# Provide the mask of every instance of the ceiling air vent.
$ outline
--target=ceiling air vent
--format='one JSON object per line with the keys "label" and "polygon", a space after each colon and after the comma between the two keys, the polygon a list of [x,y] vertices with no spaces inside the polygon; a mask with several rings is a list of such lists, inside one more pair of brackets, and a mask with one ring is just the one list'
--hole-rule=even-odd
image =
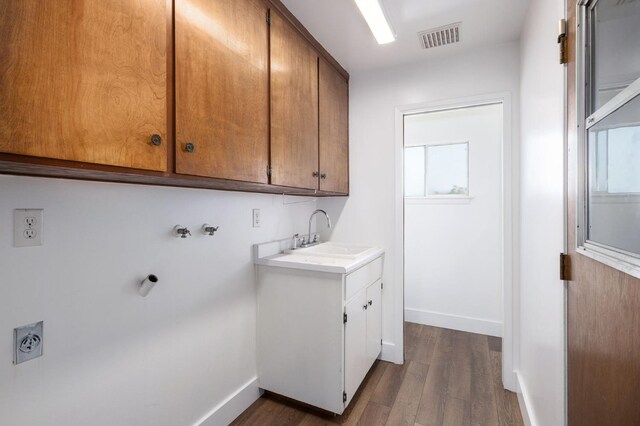
{"label": "ceiling air vent", "polygon": [[451,24],[433,29],[420,32],[418,34],[422,47],[426,49],[453,44],[461,41],[461,22]]}

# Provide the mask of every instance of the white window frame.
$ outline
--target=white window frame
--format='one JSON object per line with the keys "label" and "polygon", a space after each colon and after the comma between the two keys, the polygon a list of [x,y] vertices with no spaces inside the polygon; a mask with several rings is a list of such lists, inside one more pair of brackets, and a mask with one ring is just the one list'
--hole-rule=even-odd
{"label": "white window frame", "polygon": [[[614,97],[591,114],[587,116],[591,109],[593,92],[591,87],[592,75],[590,32],[588,17],[598,0],[579,0],[578,6],[577,57],[577,122],[578,148],[577,152],[578,190],[576,202],[577,221],[576,244],[577,252],[640,279],[640,253],[631,253],[627,251],[592,241],[588,239],[589,164],[588,151],[588,130],[640,94],[640,77]],[[625,194],[612,194],[612,196],[619,196]]]}
{"label": "white window frame", "polygon": [[[440,201],[441,203],[454,202],[460,202],[465,203],[472,199],[471,195],[470,186],[470,145],[469,141],[461,141],[457,142],[420,143],[404,145],[403,152],[406,153],[406,149],[409,148],[424,147],[424,174],[423,178],[424,182],[424,195],[406,196],[405,194],[404,198],[407,202],[416,203],[420,203],[421,200],[433,202],[434,201]],[[438,146],[449,146],[453,145],[467,145],[467,194],[429,194],[428,179],[429,172],[427,168],[428,162],[428,148]]]}

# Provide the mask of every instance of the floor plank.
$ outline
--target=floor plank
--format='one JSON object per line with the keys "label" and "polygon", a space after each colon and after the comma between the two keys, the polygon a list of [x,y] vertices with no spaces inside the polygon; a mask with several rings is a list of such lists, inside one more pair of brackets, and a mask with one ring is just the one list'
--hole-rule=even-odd
{"label": "floor plank", "polygon": [[384,426],[388,417],[390,411],[390,407],[370,401],[364,411],[361,417],[358,422],[358,426]]}
{"label": "floor plank", "polygon": [[441,329],[437,336],[436,345],[427,376],[425,381],[419,406],[416,416],[416,422],[423,426],[442,425],[443,423],[445,406],[450,376],[450,360],[453,350],[453,335],[451,330]]}
{"label": "floor plank", "polygon": [[390,412],[387,422],[388,425],[399,426],[411,426],[414,424],[422,393],[423,387],[427,376],[429,365],[414,361],[409,361],[405,377]]}
{"label": "floor plank", "polygon": [[449,359],[449,381],[447,389],[448,395],[462,400],[469,401],[471,392],[471,334],[458,331],[451,331],[452,344],[453,350]]}
{"label": "floor plank", "polygon": [[402,366],[380,361],[375,363],[344,413],[338,416],[268,393],[257,401],[235,420],[231,425],[292,425],[318,426],[340,425],[353,426],[358,425],[457,426],[476,425],[523,426],[516,395],[503,389],[501,370],[501,339],[492,337],[410,323],[405,324],[406,363]]}
{"label": "floor plank", "polygon": [[447,397],[445,405],[443,424],[445,426],[469,426],[471,421],[470,405],[468,401],[463,400],[451,397]]}
{"label": "floor plank", "polygon": [[406,363],[402,365],[388,364],[385,371],[378,384],[370,400],[379,404],[390,408],[393,404],[404,379],[408,364]]}
{"label": "floor plank", "polygon": [[471,379],[471,423],[473,425],[499,425],[494,391],[493,390],[493,384],[491,376],[484,374],[474,374]]}
{"label": "floor plank", "polygon": [[516,394],[504,389],[502,379],[502,360],[501,353],[491,351],[490,355],[492,367],[492,372],[493,386],[495,397],[499,423],[502,426],[519,426],[523,425],[522,417]]}

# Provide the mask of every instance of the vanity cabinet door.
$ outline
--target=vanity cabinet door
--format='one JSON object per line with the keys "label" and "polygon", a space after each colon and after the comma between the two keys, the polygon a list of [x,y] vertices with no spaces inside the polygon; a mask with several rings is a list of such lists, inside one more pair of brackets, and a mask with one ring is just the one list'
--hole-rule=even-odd
{"label": "vanity cabinet door", "polygon": [[349,193],[348,150],[348,82],[334,68],[321,58],[319,62],[319,154],[320,176],[320,190],[345,194]]}
{"label": "vanity cabinet door", "polygon": [[159,171],[167,170],[167,25],[168,17],[166,0],[133,1],[129,0],[73,0],[59,1],[9,0],[1,3],[0,11],[0,152],[4,153]]}
{"label": "vanity cabinet door", "polygon": [[366,323],[366,334],[367,370],[378,357],[381,351],[382,328],[381,285],[381,280],[375,283],[370,285],[366,290],[367,309],[366,314],[367,318]]}
{"label": "vanity cabinet door", "polygon": [[364,378],[369,368],[366,347],[367,349],[366,335],[367,331],[367,308],[368,310],[366,289],[364,288],[349,300],[345,307],[345,312],[347,315],[347,321],[345,325],[345,391],[347,395],[347,399],[346,404],[348,404]]}
{"label": "vanity cabinet door", "polygon": [[317,189],[319,180],[318,159],[318,54],[287,21],[272,10],[270,27],[271,53],[271,184],[298,188]]}
{"label": "vanity cabinet door", "polygon": [[176,108],[176,173],[251,182],[268,183],[267,171],[269,158],[269,87],[268,67],[269,57],[267,8],[263,0],[175,0]]}

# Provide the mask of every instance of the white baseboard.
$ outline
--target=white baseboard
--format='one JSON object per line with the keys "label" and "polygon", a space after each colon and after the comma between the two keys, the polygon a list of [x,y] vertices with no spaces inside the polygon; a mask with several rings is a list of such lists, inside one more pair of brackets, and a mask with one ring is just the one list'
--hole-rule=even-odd
{"label": "white baseboard", "polygon": [[405,308],[405,321],[426,325],[456,330],[498,337],[502,337],[503,324],[501,322],[469,317],[447,314],[436,312],[409,308]]}
{"label": "white baseboard", "polygon": [[215,407],[208,413],[196,422],[194,426],[225,426],[229,424],[243,412],[262,395],[262,390],[258,389],[257,378],[253,378],[239,389]]}
{"label": "white baseboard", "polygon": [[526,385],[523,381],[522,377],[516,372],[516,377],[518,388],[517,396],[524,425],[527,426],[537,426],[533,415],[530,411],[531,404],[529,394]]}

